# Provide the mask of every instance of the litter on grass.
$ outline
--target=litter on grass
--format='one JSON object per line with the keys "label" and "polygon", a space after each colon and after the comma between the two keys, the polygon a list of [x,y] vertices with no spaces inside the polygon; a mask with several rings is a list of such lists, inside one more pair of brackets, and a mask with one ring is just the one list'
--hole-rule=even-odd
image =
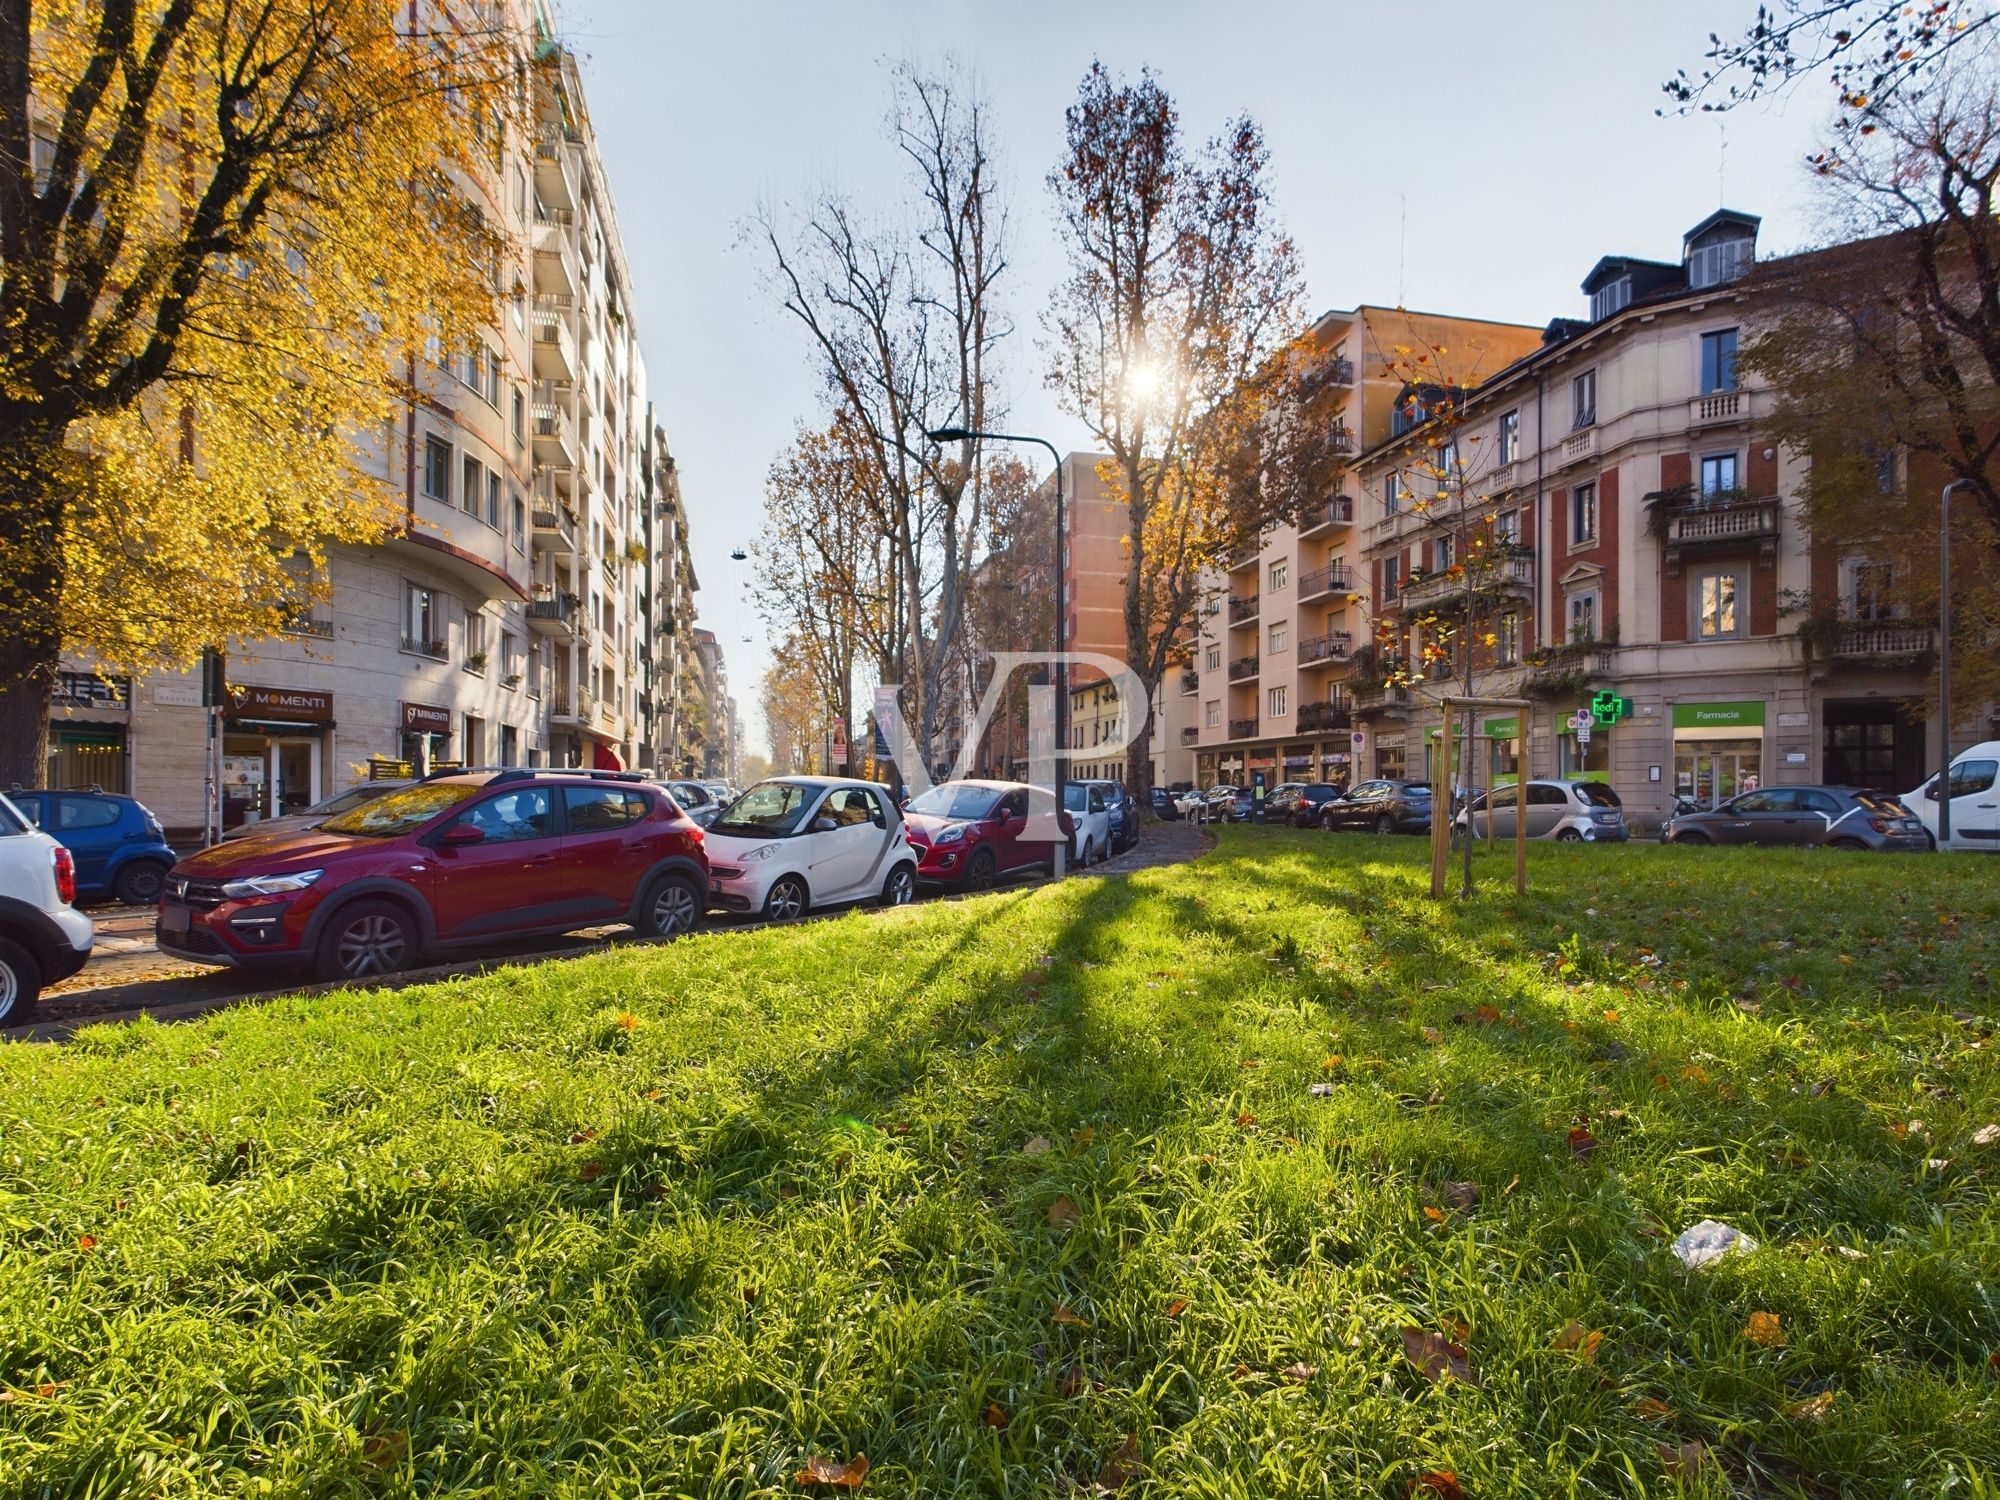
{"label": "litter on grass", "polygon": [[1688,1269],[1696,1269],[1712,1264],[1731,1254],[1746,1254],[1758,1249],[1758,1242],[1730,1226],[1711,1219],[1705,1219],[1686,1230],[1672,1242],[1672,1251]]}

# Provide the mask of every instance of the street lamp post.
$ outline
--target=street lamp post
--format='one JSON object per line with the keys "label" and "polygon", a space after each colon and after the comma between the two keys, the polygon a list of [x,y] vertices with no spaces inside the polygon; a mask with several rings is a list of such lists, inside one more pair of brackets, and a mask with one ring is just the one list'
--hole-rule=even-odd
{"label": "street lamp post", "polygon": [[1950,639],[1950,521],[1951,499],[1955,490],[1966,487],[1967,481],[1961,479],[1948,482],[1942,488],[1940,503],[1940,542],[1939,668],[1940,742],[1936,795],[1938,807],[1937,841],[1940,852],[1945,851],[1951,837],[1950,776],[1951,754]]}
{"label": "street lamp post", "polygon": [[1054,875],[1059,879],[1066,873],[1070,839],[1062,828],[1067,776],[1067,667],[1064,659],[1066,619],[1065,582],[1063,551],[1065,536],[1065,503],[1062,456],[1052,443],[1040,437],[971,430],[957,427],[942,427],[926,433],[932,441],[942,443],[972,440],[1039,444],[1053,456],[1056,489],[1055,532],[1055,680],[1056,691],[1054,796],[1059,837],[1053,863]]}

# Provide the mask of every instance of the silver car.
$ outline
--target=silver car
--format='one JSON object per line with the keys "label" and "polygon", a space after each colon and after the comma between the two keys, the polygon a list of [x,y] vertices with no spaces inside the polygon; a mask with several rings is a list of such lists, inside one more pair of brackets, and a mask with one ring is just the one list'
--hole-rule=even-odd
{"label": "silver car", "polygon": [[221,838],[226,842],[276,832],[294,832],[312,829],[329,819],[412,784],[405,780],[362,781],[299,812],[244,823],[223,833]]}
{"label": "silver car", "polygon": [[[1622,842],[1629,837],[1620,799],[1610,785],[1594,781],[1530,780],[1526,786],[1526,837],[1569,842]],[[1472,828],[1478,837],[1490,836],[1501,839],[1514,838],[1517,825],[1517,788],[1511,785],[1480,792],[1455,820],[1458,829]]]}

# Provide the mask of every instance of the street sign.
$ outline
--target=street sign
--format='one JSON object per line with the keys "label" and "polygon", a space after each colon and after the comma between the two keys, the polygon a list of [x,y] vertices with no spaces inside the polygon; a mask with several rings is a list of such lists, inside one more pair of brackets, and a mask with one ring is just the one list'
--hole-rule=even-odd
{"label": "street sign", "polygon": [[1590,739],[1592,728],[1596,721],[1595,716],[1589,707],[1579,709],[1566,723],[1574,732],[1580,748],[1587,747]]}

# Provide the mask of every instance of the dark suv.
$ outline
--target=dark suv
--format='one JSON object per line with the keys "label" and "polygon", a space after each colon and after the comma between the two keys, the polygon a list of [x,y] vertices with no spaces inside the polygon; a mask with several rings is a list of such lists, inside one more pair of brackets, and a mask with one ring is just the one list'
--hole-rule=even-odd
{"label": "dark suv", "polygon": [[1321,807],[1343,795],[1340,786],[1324,783],[1285,783],[1274,789],[1266,804],[1266,818],[1271,824],[1287,823],[1300,828],[1312,827],[1318,822]]}
{"label": "dark suv", "polygon": [[32,823],[69,849],[75,861],[76,896],[79,903],[112,900],[131,905],[150,905],[159,898],[163,881],[177,856],[165,840],[162,825],[144,805],[132,797],[95,791],[15,791],[8,794],[15,807]]}
{"label": "dark suv", "polygon": [[1321,827],[1331,830],[1366,830],[1385,835],[1398,832],[1424,833],[1430,830],[1432,815],[1432,789],[1428,783],[1397,779],[1378,779],[1359,783],[1346,796],[1323,803],[1319,813]]}
{"label": "dark suv", "polygon": [[707,906],[709,877],[703,834],[664,792],[633,773],[503,769],[437,774],[305,831],[213,847],[174,866],[159,911],[155,939],[163,952],[200,962],[233,966],[307,968],[326,980],[367,979],[408,967],[421,954],[618,922],[658,937],[688,932]]}

